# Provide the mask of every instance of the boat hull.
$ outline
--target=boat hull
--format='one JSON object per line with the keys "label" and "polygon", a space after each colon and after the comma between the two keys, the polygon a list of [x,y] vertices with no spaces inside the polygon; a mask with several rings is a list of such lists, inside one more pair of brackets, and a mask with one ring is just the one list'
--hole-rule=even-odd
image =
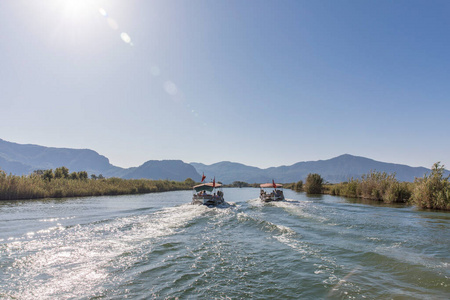
{"label": "boat hull", "polygon": [[266,194],[268,195],[260,195],[260,200],[264,202],[278,201],[282,201],[285,200],[284,196],[277,196]]}
{"label": "boat hull", "polygon": [[219,205],[224,204],[225,202],[223,197],[207,195],[204,196],[194,195],[191,204],[196,205],[216,206]]}

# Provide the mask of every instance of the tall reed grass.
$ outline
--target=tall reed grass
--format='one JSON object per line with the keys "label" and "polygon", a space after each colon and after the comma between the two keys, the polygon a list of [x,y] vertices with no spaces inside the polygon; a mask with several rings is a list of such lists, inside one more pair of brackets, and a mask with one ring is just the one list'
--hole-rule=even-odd
{"label": "tall reed grass", "polygon": [[[395,174],[388,174],[384,172],[371,171],[367,174],[362,175],[359,179],[350,178],[348,182],[334,184],[325,184],[321,193],[348,197],[369,199],[389,203],[407,203],[422,208],[444,210],[450,210],[450,176],[444,177],[445,169],[439,163],[435,163],[432,168],[430,174],[425,174],[423,178],[416,178],[414,182],[399,182],[396,178]],[[286,184],[285,187],[300,191],[299,183]]]}
{"label": "tall reed grass", "polygon": [[23,176],[8,175],[3,171],[0,170],[0,200],[12,200],[27,199],[50,198],[75,197],[111,195],[138,194],[179,190],[190,190],[195,183],[192,179],[188,179],[182,182],[163,180],[133,179],[127,180],[118,178],[98,179],[89,179],[82,173],[82,179],[73,179],[75,176],[52,178],[45,177],[44,175],[34,174]]}
{"label": "tall reed grass", "polygon": [[356,179],[352,178],[347,182],[326,186],[326,193],[333,195],[337,195],[349,197],[360,198],[382,201],[386,203],[401,202],[406,203],[411,195],[410,183],[404,182],[400,182],[395,178],[395,174],[388,174],[384,172],[371,171],[367,174],[362,175],[361,179]]}
{"label": "tall reed grass", "polygon": [[411,200],[414,204],[422,208],[450,210],[450,183],[449,178],[450,176],[444,177],[445,168],[441,166],[440,163],[435,163],[432,168],[430,175],[426,174],[421,178],[415,178]]}

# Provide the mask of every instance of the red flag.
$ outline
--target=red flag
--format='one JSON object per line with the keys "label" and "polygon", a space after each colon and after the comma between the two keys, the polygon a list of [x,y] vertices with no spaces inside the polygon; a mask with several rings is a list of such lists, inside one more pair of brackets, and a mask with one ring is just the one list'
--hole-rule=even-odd
{"label": "red flag", "polygon": [[201,182],[203,182],[206,177],[204,174],[204,172],[202,176]]}
{"label": "red flag", "polygon": [[275,180],[272,180],[274,190],[275,189],[277,188],[277,186],[274,181]]}
{"label": "red flag", "polygon": [[215,178],[214,176],[213,183],[213,189],[215,186]]}

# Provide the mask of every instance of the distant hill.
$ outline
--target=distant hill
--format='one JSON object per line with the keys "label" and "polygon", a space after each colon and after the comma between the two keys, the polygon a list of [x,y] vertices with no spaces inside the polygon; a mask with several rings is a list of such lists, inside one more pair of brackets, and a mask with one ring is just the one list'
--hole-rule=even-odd
{"label": "distant hill", "polygon": [[390,173],[396,173],[396,178],[401,181],[414,181],[414,177],[421,177],[430,170],[423,167],[412,167],[405,165],[396,164],[381,162],[362,157],[346,154],[327,160],[301,162],[288,166],[273,167],[265,169],[258,168],[230,162],[221,162],[210,165],[206,165],[199,163],[191,163],[201,175],[203,172],[208,176],[213,176],[224,183],[231,183],[234,181],[244,181],[250,183],[271,182],[272,178],[278,182],[295,182],[301,180],[305,180],[309,173],[318,173],[328,182],[334,183],[346,181],[352,177],[357,178],[373,170]]}
{"label": "distant hill", "polygon": [[86,171],[90,174],[102,175],[106,177],[137,178],[160,179],[166,179],[182,181],[189,177],[198,181],[201,177],[191,165],[178,160],[149,161],[138,167],[128,168],[122,168],[112,165],[107,158],[92,150],[86,149],[80,149],[58,148],[27,144],[19,144],[6,141],[0,139],[0,169],[9,174],[22,175],[29,174],[38,169],[54,169],[63,166],[67,167],[70,172],[77,171]]}
{"label": "distant hill", "polygon": [[58,148],[27,144],[19,144],[5,141],[0,138],[0,168],[9,173],[19,175],[24,174],[28,174],[38,169],[54,169],[58,167],[65,166],[71,171],[87,171],[88,173],[103,174],[112,173],[121,169],[110,164],[108,159],[92,150],[86,149],[80,149]]}
{"label": "distant hill", "polygon": [[219,181],[226,184],[231,183],[235,181],[244,181],[250,183],[259,183],[271,181],[272,179],[269,174],[262,169],[255,167],[248,166],[243,164],[233,162],[223,161],[211,165],[207,165],[200,163],[191,163],[195,168],[200,175],[204,173],[208,181],[214,177]]}
{"label": "distant hill", "polygon": [[179,181],[183,181],[188,178],[199,181],[201,177],[197,172],[193,166],[184,162],[180,160],[165,160],[159,161],[155,160],[151,160],[136,168],[130,168],[128,172],[122,176],[122,178],[129,179],[138,179],[142,178],[155,179],[167,179]]}

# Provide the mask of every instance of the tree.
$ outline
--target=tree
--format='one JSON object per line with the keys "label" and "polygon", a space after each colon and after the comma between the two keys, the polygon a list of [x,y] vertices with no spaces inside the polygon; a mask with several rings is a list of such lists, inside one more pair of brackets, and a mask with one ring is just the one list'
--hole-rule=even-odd
{"label": "tree", "polygon": [[45,170],[43,175],[43,179],[45,180],[52,181],[50,180],[54,178],[53,170],[51,169],[47,170]]}
{"label": "tree", "polygon": [[95,174],[91,174],[91,179],[96,180],[98,178]]}
{"label": "tree", "polygon": [[322,191],[323,179],[319,174],[315,173],[309,173],[307,177],[306,182],[304,186],[304,190],[305,190],[307,194],[320,194]]}
{"label": "tree", "polygon": [[70,179],[75,180],[79,179],[78,173],[76,172],[72,172],[69,177]]}
{"label": "tree", "polygon": [[33,173],[34,174],[39,176],[43,176],[45,171],[46,170],[39,169],[38,170],[34,170]]}
{"label": "tree", "polygon": [[233,187],[239,187],[239,188],[243,187],[247,187],[250,185],[246,182],[240,181],[234,181],[232,184]]}
{"label": "tree", "polygon": [[194,186],[195,185],[195,181],[193,179],[189,178],[188,177],[185,181],[186,185],[190,186]]}
{"label": "tree", "polygon": [[55,170],[54,177],[57,178],[68,178],[69,176],[69,169],[63,166],[64,167],[56,168]]}
{"label": "tree", "polygon": [[88,173],[85,171],[80,171],[79,173],[78,171],[78,176],[80,180],[87,180],[88,178]]}

